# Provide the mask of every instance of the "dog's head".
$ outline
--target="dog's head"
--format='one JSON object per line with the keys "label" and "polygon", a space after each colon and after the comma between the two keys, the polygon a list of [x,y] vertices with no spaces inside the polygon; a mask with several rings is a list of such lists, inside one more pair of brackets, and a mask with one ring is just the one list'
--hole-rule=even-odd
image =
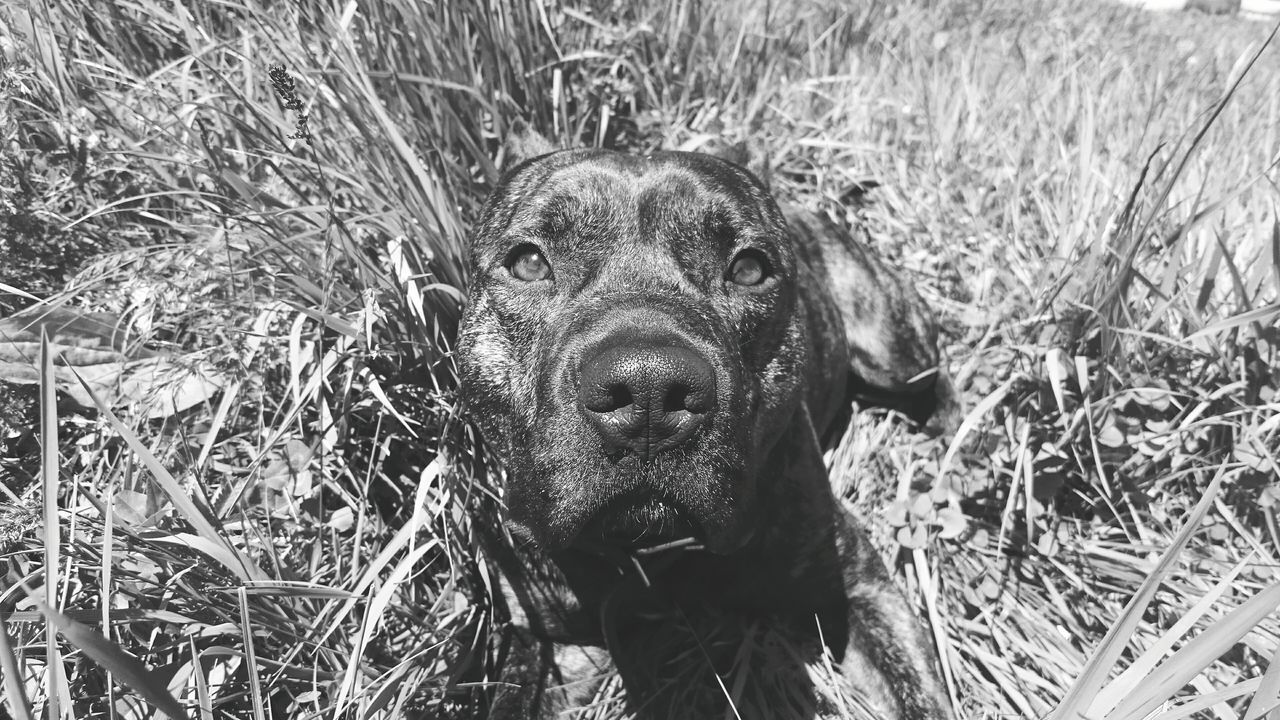
{"label": "dog's head", "polygon": [[758,469],[799,402],[807,351],[796,285],[796,263],[782,214],[760,180],[738,164],[710,155],[676,152],[637,156],[599,150],[567,150],[524,161],[505,174],[483,211],[472,235],[472,285],[458,345],[463,391],[472,413],[508,468],[506,499],[512,530],[550,550],[577,544],[653,545],[692,535],[714,552],[731,552],[748,539],[757,514]]}

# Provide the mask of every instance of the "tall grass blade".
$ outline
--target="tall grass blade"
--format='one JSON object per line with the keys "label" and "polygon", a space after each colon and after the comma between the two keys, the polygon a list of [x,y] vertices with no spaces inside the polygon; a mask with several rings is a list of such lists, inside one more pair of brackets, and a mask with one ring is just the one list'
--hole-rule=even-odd
{"label": "tall grass blade", "polygon": [[1179,532],[1162,555],[1157,565],[1134,594],[1120,616],[1099,644],[1079,675],[1055,710],[1050,713],[1047,720],[1073,720],[1085,714],[1092,705],[1108,675],[1121,655],[1142,619],[1144,611],[1170,571],[1180,559],[1182,552],[1210,508],[1222,484],[1228,464],[1224,461]]}
{"label": "tall grass blade", "polygon": [[[111,610],[114,606],[112,600],[112,576],[114,552],[113,551],[116,513],[114,502],[106,502],[104,508],[98,506],[103,512],[103,523],[101,560],[99,564],[99,603],[101,610],[101,627],[103,636],[107,641],[111,641]],[[106,498],[114,497],[114,483],[109,481],[105,489]],[[108,670],[107,679],[108,688],[114,688],[114,679]]]}
{"label": "tall grass blade", "polygon": [[251,692],[251,699],[255,720],[266,720],[260,677],[260,672],[253,634],[253,625],[248,605],[247,594],[244,587],[239,587],[237,594],[239,604],[241,633],[244,641],[246,669],[248,676]]}
{"label": "tall grass blade", "polygon": [[1140,720],[1166,702],[1210,664],[1223,654],[1267,617],[1280,607],[1280,583],[1267,588],[1204,630],[1153,671],[1143,682],[1141,691],[1132,693],[1120,703],[1109,717],[1115,720]]}
{"label": "tall grass blade", "polygon": [[4,283],[0,283],[0,292],[11,294],[34,302],[38,302],[41,300],[34,295]]}
{"label": "tall grass blade", "polygon": [[[53,357],[47,332],[42,327],[40,350],[40,407],[41,463],[44,515],[44,591],[45,603],[52,608],[60,605],[59,581],[61,524],[58,509],[60,463],[59,459],[56,388],[56,379],[53,366]],[[63,674],[63,665],[56,630],[51,623],[46,628],[46,693],[47,711],[50,718],[61,718],[60,698],[66,691],[66,680]]]}
{"label": "tall grass blade", "polygon": [[356,690],[355,681],[362,664],[367,646],[377,632],[383,621],[383,615],[393,599],[400,586],[410,574],[423,556],[434,548],[434,541],[418,547],[408,553],[394,568],[366,608],[358,642],[351,655],[346,673],[335,705],[341,710],[345,708],[348,698]]}
{"label": "tall grass blade", "polygon": [[1278,643],[1266,670],[1260,681],[1257,689],[1244,715],[1242,720],[1260,720],[1266,714],[1275,710],[1280,703],[1280,643]]}
{"label": "tall grass blade", "polygon": [[1210,336],[1244,325],[1254,323],[1270,324],[1273,320],[1280,316],[1280,303],[1274,303],[1270,305],[1243,312],[1210,324],[1198,331],[1187,336],[1186,340],[1192,340],[1203,337]]}
{"label": "tall grass blade", "polygon": [[15,716],[14,720],[34,720],[33,710],[26,695],[22,680],[22,673],[8,633],[8,629],[3,617],[0,615],[0,672],[3,676],[3,687],[8,705]]}
{"label": "tall grass blade", "polygon": [[1192,629],[1197,621],[1204,616],[1224,593],[1231,588],[1235,580],[1254,558],[1250,555],[1237,564],[1194,606],[1104,689],[1097,695],[1088,712],[1088,717],[1101,717],[1114,708],[1139,685],[1142,679],[1147,676],[1179,639]]}
{"label": "tall grass blade", "polygon": [[1149,720],[1181,720],[1204,712],[1220,704],[1243,696],[1253,692],[1259,687],[1259,679],[1253,678],[1230,686],[1217,691],[1188,699],[1168,710],[1151,716]]}
{"label": "tall grass blade", "polygon": [[209,692],[208,681],[201,660],[201,654],[196,646],[194,637],[188,636],[188,648],[193,668],[192,676],[195,684],[197,705],[200,720],[213,720],[212,702]]}
{"label": "tall grass blade", "polygon": [[37,601],[38,607],[48,623],[64,636],[69,642],[82,650],[99,665],[111,671],[115,677],[128,686],[172,720],[186,720],[188,716],[182,706],[170,693],[164,680],[135,657],[101,635],[44,603]]}
{"label": "tall grass blade", "polygon": [[1273,208],[1273,215],[1275,219],[1273,220],[1270,245],[1271,249],[1273,277],[1277,286],[1278,291],[1280,291],[1280,209]]}

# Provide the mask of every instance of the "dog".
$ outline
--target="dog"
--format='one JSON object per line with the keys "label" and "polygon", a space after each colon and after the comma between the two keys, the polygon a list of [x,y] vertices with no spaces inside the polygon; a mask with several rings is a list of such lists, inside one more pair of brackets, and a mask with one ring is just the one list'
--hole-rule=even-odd
{"label": "dog", "polygon": [[564,649],[582,651],[588,665],[602,662],[592,648],[607,647],[623,676],[632,708],[644,707],[653,687],[630,680],[624,655],[625,629],[650,617],[661,604],[792,618],[817,625],[845,680],[881,717],[920,720],[953,717],[932,647],[857,520],[834,497],[822,458],[823,439],[839,438],[853,397],[880,399],[924,421],[955,401],[940,362],[935,318],[915,291],[848,232],[821,215],[778,206],[761,163],[742,144],[714,154],[669,151],[639,155],[596,149],[559,150],[527,133],[513,143],[512,157],[471,233],[470,291],[456,346],[463,397],[470,414],[506,469],[504,540],[486,539],[542,676],[524,687],[509,716],[548,716],[576,702],[555,684],[569,684]]}

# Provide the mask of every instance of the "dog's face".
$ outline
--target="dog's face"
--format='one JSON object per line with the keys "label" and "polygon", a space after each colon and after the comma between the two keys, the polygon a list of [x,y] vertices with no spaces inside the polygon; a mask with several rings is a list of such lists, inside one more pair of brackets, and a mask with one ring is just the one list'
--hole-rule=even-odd
{"label": "dog's face", "polygon": [[799,401],[807,351],[796,285],[796,261],[781,213],[761,182],[741,167],[709,155],[666,152],[643,157],[598,150],[570,150],[530,160],[509,171],[487,203],[472,237],[472,285],[458,345],[463,391],[471,411],[509,470],[505,496],[512,530],[548,549],[604,544],[636,547],[694,536],[714,552],[730,552],[745,543],[758,513],[757,498],[758,470]]}

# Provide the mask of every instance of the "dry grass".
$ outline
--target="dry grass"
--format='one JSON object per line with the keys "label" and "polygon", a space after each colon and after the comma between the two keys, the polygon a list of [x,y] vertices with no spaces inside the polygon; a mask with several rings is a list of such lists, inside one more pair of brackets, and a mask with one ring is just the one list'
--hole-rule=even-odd
{"label": "dry grass", "polygon": [[[520,116],[567,144],[695,148],[712,138],[757,136],[772,148],[780,191],[870,227],[879,250],[908,269],[945,320],[952,368],[970,411],[956,438],[925,441],[884,415],[861,413],[830,461],[842,492],[873,521],[876,538],[943,646],[965,717],[1256,718],[1277,704],[1277,520],[1280,251],[1276,162],[1280,157],[1280,48],[1270,47],[1243,73],[1270,29],[1231,18],[1145,15],[1089,0],[767,4],[672,0],[621,11],[534,1],[316,5],[64,2],[0,9],[0,254],[0,311],[30,304],[15,289],[60,305],[112,312],[134,349],[144,343],[215,380],[220,390],[180,413],[148,411],[140,395],[102,397],[103,407],[77,408],[53,365],[61,336],[26,356],[45,388],[0,385],[0,521],[3,711],[11,716],[144,717],[176,700],[192,718],[477,716],[502,671],[487,561],[475,551],[475,523],[493,523],[493,482],[473,433],[458,414],[449,348],[465,278],[464,233],[492,180],[506,126]],[[724,685],[744,716],[767,716],[793,700],[730,671]],[[767,629],[751,631],[734,668],[765,670],[781,641]],[[853,715],[857,699],[836,697],[821,661],[808,668],[824,713]],[[591,713],[622,718],[615,682]],[[851,188],[878,180],[868,204],[849,202]],[[78,271],[63,292],[47,290],[66,269]]]}

